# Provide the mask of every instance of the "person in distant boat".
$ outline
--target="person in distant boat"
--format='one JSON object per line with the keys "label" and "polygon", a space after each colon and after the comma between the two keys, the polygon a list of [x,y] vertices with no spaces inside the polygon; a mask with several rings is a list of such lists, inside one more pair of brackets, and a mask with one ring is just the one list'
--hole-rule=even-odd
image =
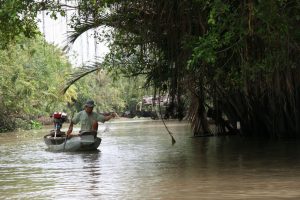
{"label": "person in distant boat", "polygon": [[89,131],[87,132],[93,131],[97,131],[98,129],[98,122],[102,122],[103,123],[115,117],[116,117],[116,113],[111,113],[111,114],[106,116],[106,115],[99,114],[95,112],[93,112],[93,108],[95,107],[94,101],[92,100],[88,100],[85,105],[85,108],[74,116],[75,117],[71,119],[71,124],[70,122],[69,128],[67,132],[67,136],[70,136],[73,130],[73,125],[79,123],[81,124],[81,127],[80,132],[84,132]]}

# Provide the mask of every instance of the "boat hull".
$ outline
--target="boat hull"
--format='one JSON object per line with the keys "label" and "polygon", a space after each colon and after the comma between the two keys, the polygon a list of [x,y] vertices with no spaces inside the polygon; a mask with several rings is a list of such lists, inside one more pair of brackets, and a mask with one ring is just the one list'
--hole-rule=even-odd
{"label": "boat hull", "polygon": [[73,135],[69,138],[66,139],[66,135],[64,133],[60,136],[56,137],[52,134],[49,134],[44,136],[44,141],[50,151],[87,151],[96,150],[99,146],[101,142],[101,138],[97,137],[95,132],[87,132],[77,135]]}

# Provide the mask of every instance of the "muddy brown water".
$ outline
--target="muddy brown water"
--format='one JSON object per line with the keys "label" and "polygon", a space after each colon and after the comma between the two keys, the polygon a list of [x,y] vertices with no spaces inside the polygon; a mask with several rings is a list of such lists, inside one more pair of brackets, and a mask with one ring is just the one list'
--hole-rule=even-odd
{"label": "muddy brown water", "polygon": [[[42,136],[49,132],[50,126],[40,130],[0,134],[0,199],[123,199],[278,199],[300,199],[300,142],[296,140],[279,140],[272,141],[247,139],[237,136],[223,137],[193,138],[189,125],[185,122],[170,121],[166,123],[174,135],[177,144],[172,146],[170,137],[160,121],[144,120],[132,120],[120,121],[116,120],[101,126],[99,135],[103,138],[98,151],[90,152],[62,152],[58,153],[47,151]],[[110,128],[108,132],[103,132],[106,128]]]}

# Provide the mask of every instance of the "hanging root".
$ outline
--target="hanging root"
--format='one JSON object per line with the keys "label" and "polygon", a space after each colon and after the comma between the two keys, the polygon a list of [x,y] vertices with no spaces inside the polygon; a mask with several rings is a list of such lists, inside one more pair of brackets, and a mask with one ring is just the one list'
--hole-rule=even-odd
{"label": "hanging root", "polygon": [[173,134],[168,128],[165,123],[164,118],[163,120],[161,109],[160,102],[158,103],[159,105],[159,110],[161,119],[166,129],[171,137],[172,141],[172,145],[174,145],[176,142],[173,136]]}

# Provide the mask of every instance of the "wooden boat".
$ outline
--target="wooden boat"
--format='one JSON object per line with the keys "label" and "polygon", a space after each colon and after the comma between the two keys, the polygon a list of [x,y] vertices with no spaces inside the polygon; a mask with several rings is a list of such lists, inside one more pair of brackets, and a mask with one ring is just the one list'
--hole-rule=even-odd
{"label": "wooden boat", "polygon": [[60,132],[56,134],[53,132],[56,132],[52,130],[51,133],[44,136],[44,141],[50,151],[87,151],[96,150],[99,146],[101,142],[101,138],[97,137],[96,138],[97,132],[83,132],[77,135],[71,135],[71,137],[66,138],[66,134],[64,132]]}
{"label": "wooden boat", "polygon": [[50,133],[44,136],[44,141],[46,145],[47,145],[49,150],[54,151],[87,151],[96,150],[100,144],[102,139],[97,137],[97,131],[83,132],[81,132],[77,135],[72,135],[68,137],[67,138],[65,132],[61,132],[62,124],[67,120],[67,116],[66,113],[59,112],[55,112],[51,117],[53,117],[54,127],[55,129],[50,131]]}

